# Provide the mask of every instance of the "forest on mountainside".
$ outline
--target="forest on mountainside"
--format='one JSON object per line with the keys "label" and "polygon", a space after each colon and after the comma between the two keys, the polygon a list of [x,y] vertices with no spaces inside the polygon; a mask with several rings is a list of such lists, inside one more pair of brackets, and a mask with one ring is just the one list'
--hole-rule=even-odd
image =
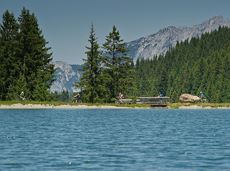
{"label": "forest on mountainside", "polygon": [[210,33],[205,33],[199,38],[192,38],[191,40],[187,40],[183,42],[177,43],[176,47],[172,48],[164,55],[156,56],[151,59],[144,60],[142,59],[137,60],[136,65],[136,82],[138,91],[137,95],[148,96],[155,96],[160,93],[170,97],[175,102],[179,100],[179,96],[183,93],[189,93],[200,96],[200,91],[204,93],[208,101],[213,102],[230,102],[230,29],[225,27],[219,28],[219,29]]}

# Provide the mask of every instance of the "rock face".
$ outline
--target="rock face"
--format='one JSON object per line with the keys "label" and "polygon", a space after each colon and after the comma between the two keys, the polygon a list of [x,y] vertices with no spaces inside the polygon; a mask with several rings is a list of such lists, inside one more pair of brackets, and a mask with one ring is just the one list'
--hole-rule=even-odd
{"label": "rock face", "polygon": [[188,103],[200,102],[201,100],[201,98],[200,97],[189,94],[182,94],[179,98],[180,101],[183,102],[190,102]]}
{"label": "rock face", "polygon": [[185,41],[186,39],[190,39],[189,40],[193,37],[198,37],[207,32],[210,32],[216,30],[221,26],[225,26],[230,27],[230,21],[226,20],[221,16],[216,16],[206,21],[201,24],[192,26],[193,27],[180,27],[170,26],[166,28],[162,29],[156,33],[145,37],[140,38],[136,40],[126,43],[126,45],[129,51],[128,55],[132,57],[135,61],[139,58],[143,58],[145,59],[152,58],[157,55],[164,54],[168,51],[170,47],[174,47],[175,46],[177,42]]}
{"label": "rock face", "polygon": [[51,92],[55,92],[60,93],[64,91],[67,91],[71,93],[77,90],[75,88],[74,86],[76,82],[78,82],[81,76],[82,72],[82,66],[80,65],[70,65],[66,63],[61,61],[56,61],[58,62],[54,62],[55,73],[54,74],[55,81],[52,84],[50,90]]}

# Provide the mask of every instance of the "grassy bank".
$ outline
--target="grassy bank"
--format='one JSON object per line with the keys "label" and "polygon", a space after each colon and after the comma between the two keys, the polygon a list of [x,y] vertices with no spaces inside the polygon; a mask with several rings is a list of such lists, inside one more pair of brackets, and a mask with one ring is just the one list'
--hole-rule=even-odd
{"label": "grassy bank", "polygon": [[176,109],[184,107],[191,107],[196,106],[202,108],[230,108],[230,103],[169,103],[168,106],[170,108]]}
{"label": "grassy bank", "polygon": [[123,104],[107,103],[75,103],[69,102],[53,101],[21,101],[0,101],[0,105],[12,105],[16,104],[29,105],[29,104],[33,105],[42,105],[59,106],[63,105],[78,106],[83,106],[81,105],[88,106],[106,106],[123,107],[136,108],[148,108],[151,106],[147,104]]}
{"label": "grassy bank", "polygon": [[[74,103],[70,102],[52,101],[11,101],[0,101],[0,105],[12,105],[16,104],[29,105],[41,105],[56,106],[60,106],[65,105],[77,107],[78,106],[88,106],[90,107],[95,106],[97,107],[104,106],[122,107],[127,108],[151,108],[151,106],[147,104],[124,104],[106,103]],[[172,109],[187,108],[230,108],[230,103],[168,103],[168,108]]]}
{"label": "grassy bank", "polygon": [[48,105],[55,105],[53,106],[60,105],[66,105],[71,103],[56,101],[0,101],[0,105],[6,105],[21,104],[25,105],[29,104],[33,104]]}

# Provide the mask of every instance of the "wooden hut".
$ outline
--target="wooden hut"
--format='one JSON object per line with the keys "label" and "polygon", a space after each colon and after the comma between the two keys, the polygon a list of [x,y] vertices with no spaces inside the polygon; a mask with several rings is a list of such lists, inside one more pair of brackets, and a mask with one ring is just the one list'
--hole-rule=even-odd
{"label": "wooden hut", "polygon": [[167,103],[169,102],[170,98],[165,96],[166,97],[139,97],[137,101],[137,103],[144,104],[149,104],[153,107],[167,107]]}

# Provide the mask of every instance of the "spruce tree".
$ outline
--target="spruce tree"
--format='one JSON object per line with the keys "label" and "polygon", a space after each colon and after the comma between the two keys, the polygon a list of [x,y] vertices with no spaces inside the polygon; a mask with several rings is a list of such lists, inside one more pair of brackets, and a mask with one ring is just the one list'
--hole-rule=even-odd
{"label": "spruce tree", "polygon": [[110,79],[107,80],[110,81],[108,85],[110,86],[108,88],[110,92],[110,98],[112,101],[117,97],[120,92],[127,95],[131,90],[133,88],[134,74],[134,66],[131,58],[126,55],[127,49],[124,42],[120,37],[120,33],[119,32],[115,26],[113,26],[112,31],[106,37],[105,43],[103,45],[104,52],[103,52],[105,60],[105,67],[110,78]]}
{"label": "spruce tree", "polygon": [[102,85],[102,58],[99,45],[97,42],[97,37],[96,39],[95,31],[93,26],[92,24],[90,33],[88,43],[89,41],[89,46],[86,47],[87,51],[85,52],[87,57],[84,61],[83,70],[83,74],[81,78],[79,83],[76,86],[82,90],[82,99],[84,102],[88,102],[93,103],[101,101],[103,97],[103,89],[104,89]]}
{"label": "spruce tree", "polygon": [[[23,8],[20,15],[19,19],[19,30],[20,28],[19,37],[19,46],[20,50],[19,57],[21,61],[21,72],[24,76],[26,80],[28,90],[26,96],[28,99],[37,100],[49,100],[49,88],[51,84],[54,70],[51,63],[52,59],[52,54],[48,51],[51,49],[45,46],[49,43],[45,39],[40,28],[39,27],[38,22],[36,16],[27,9]],[[41,94],[39,94],[42,93],[42,97]]]}
{"label": "spruce tree", "polygon": [[18,24],[13,14],[14,13],[11,13],[7,10],[3,15],[3,19],[2,24],[0,28],[0,80],[0,100],[4,100],[8,99],[7,95],[9,90],[9,87],[12,87],[15,82],[18,78],[19,68],[19,59],[17,58],[18,52]]}

